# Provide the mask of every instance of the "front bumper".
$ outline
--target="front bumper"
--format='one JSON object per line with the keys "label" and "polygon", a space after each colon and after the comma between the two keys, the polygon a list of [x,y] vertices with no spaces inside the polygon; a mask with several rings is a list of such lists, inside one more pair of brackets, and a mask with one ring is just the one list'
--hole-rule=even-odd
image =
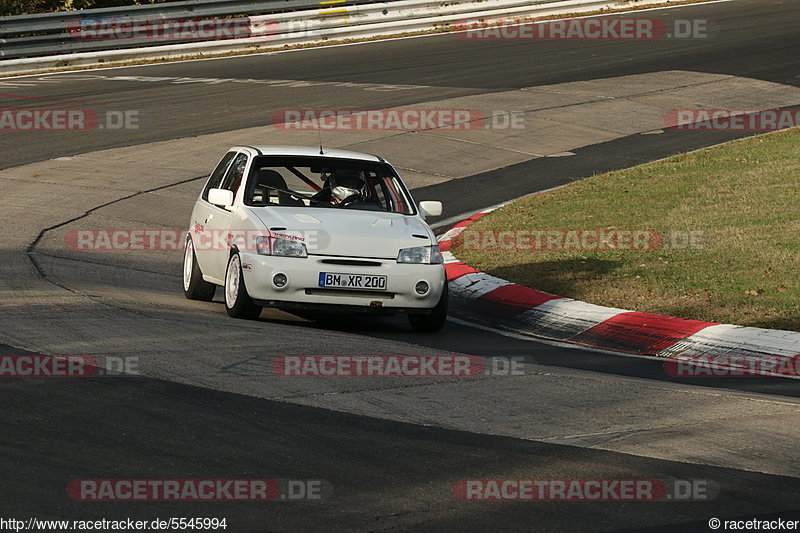
{"label": "front bumper", "polygon": [[[444,264],[401,264],[392,259],[380,259],[311,255],[305,258],[265,256],[250,252],[240,254],[246,288],[249,295],[260,304],[279,307],[283,304],[303,304],[315,308],[331,306],[342,306],[354,309],[421,310],[431,309],[439,302],[446,280]],[[388,276],[386,291],[336,289],[318,287],[319,272]],[[430,289],[425,295],[418,295],[413,288],[420,281],[426,281]],[[289,279],[284,287],[278,287],[272,282],[274,275],[282,273]],[[355,262],[372,264],[351,264]]]}

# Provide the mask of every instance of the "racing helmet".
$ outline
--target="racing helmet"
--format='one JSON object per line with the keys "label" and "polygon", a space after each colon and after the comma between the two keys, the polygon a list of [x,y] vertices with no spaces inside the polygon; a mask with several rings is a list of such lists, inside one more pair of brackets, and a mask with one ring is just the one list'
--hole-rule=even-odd
{"label": "racing helmet", "polygon": [[338,169],[331,174],[329,184],[332,196],[340,201],[342,201],[351,196],[356,195],[365,195],[365,179],[360,171],[345,169]]}

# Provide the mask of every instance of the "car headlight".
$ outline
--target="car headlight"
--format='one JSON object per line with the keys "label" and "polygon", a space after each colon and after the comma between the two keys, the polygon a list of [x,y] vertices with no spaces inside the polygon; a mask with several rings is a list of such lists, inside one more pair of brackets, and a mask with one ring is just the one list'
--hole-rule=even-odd
{"label": "car headlight", "polygon": [[306,246],[301,242],[296,240],[279,238],[274,238],[267,236],[259,236],[256,240],[256,249],[258,254],[262,255],[266,255],[290,257],[297,257],[304,258],[308,256]]}
{"label": "car headlight", "polygon": [[399,263],[432,264],[438,264],[442,263],[442,257],[438,245],[417,247],[401,249],[398,254],[397,261]]}

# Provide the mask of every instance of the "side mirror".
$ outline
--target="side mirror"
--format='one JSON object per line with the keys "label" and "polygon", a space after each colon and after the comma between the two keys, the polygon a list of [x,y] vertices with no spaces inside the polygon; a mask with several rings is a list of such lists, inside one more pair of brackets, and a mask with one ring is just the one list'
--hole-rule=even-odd
{"label": "side mirror", "polygon": [[229,190],[225,189],[219,189],[215,188],[209,190],[208,197],[208,201],[213,204],[227,208],[233,205],[234,197],[233,192]]}
{"label": "side mirror", "polygon": [[423,201],[419,203],[420,213],[423,219],[427,218],[429,216],[440,216],[442,213],[442,203],[439,201]]}

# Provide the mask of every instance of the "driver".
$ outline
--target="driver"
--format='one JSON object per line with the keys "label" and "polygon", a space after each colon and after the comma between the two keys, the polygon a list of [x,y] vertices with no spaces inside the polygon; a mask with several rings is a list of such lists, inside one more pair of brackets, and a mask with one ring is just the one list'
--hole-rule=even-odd
{"label": "driver", "polygon": [[316,200],[327,201],[335,205],[339,204],[352,197],[361,198],[365,197],[366,183],[361,171],[342,169],[336,169],[328,178],[324,187],[313,196]]}

